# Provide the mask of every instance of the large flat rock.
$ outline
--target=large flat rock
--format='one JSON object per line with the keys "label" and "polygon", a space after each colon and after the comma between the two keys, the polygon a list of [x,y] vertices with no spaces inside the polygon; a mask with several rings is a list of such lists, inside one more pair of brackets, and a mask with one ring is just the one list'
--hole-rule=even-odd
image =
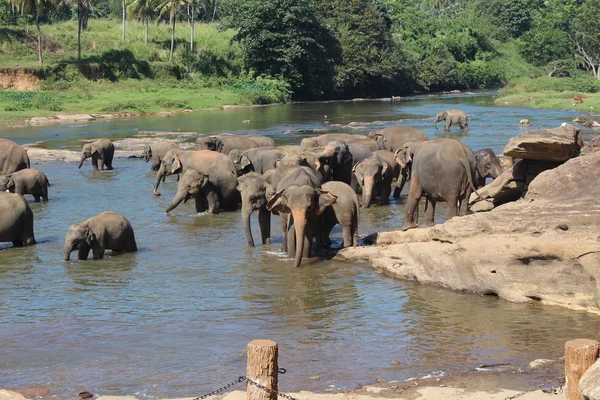
{"label": "large flat rock", "polygon": [[585,400],[600,400],[600,360],[598,360],[587,370],[580,380],[579,384],[580,386],[580,391]]}
{"label": "large flat rock", "polygon": [[583,140],[580,135],[580,129],[572,125],[566,125],[561,127],[546,129],[538,129],[524,132],[510,139],[504,150],[504,155],[509,157],[533,160],[563,162],[577,155],[583,145]]}
{"label": "large flat rock", "polygon": [[537,301],[600,313],[600,200],[600,153],[595,153],[587,156],[574,158],[554,169],[543,172],[531,182],[528,193],[524,199],[500,206],[489,212],[457,217],[431,228],[384,232],[376,235],[373,246],[348,248],[340,251],[339,257],[355,260],[371,261],[374,267],[401,278],[461,291],[494,295],[513,301]]}

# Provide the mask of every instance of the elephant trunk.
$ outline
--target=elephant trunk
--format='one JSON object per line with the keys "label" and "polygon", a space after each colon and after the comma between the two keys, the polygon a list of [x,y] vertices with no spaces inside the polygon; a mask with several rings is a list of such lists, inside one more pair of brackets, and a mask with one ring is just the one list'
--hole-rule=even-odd
{"label": "elephant trunk", "polygon": [[81,159],[78,167],[79,169],[81,168],[83,164],[86,159],[87,158],[83,155],[82,154]]}
{"label": "elephant trunk", "polygon": [[73,241],[68,241],[65,243],[64,250],[64,260],[66,261],[70,261],[70,255],[73,250],[74,250],[75,244]]}
{"label": "elephant trunk", "polygon": [[150,157],[151,155],[151,153],[147,148],[144,152],[144,160],[145,162],[149,162]]}
{"label": "elephant trunk", "polygon": [[292,214],[294,222],[295,233],[296,237],[296,249],[294,262],[293,267],[299,267],[302,260],[304,250],[305,240],[305,234],[307,222],[306,217],[306,209],[293,209]]}
{"label": "elephant trunk", "polygon": [[438,129],[437,124],[437,122],[440,120],[436,117],[434,120],[434,128],[437,130]]}
{"label": "elephant trunk", "polygon": [[164,163],[162,163],[156,175],[153,190],[153,194],[156,196],[160,196],[161,194],[157,192],[158,186],[159,188],[161,178],[162,178],[167,175],[166,167]]}
{"label": "elephant trunk", "polygon": [[362,186],[363,206],[365,208],[369,208],[371,204],[372,200],[373,191],[375,183],[374,177],[365,177],[363,187]]}
{"label": "elephant trunk", "polygon": [[241,211],[243,227],[246,235],[248,246],[253,247],[255,246],[251,230],[250,218],[253,210],[251,206],[245,202],[243,202]]}
{"label": "elephant trunk", "polygon": [[322,152],[317,155],[317,157],[319,160],[324,159],[328,159],[334,156],[335,154],[336,149],[335,146],[327,145]]}
{"label": "elephant trunk", "polygon": [[177,207],[182,201],[186,200],[187,192],[187,190],[184,185],[180,185],[180,190],[179,188],[171,204],[166,210],[167,213],[171,211]]}

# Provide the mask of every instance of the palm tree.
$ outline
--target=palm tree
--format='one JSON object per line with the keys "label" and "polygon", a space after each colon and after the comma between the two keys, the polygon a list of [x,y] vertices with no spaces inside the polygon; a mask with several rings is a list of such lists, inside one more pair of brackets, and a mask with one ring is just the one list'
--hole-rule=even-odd
{"label": "palm tree", "polygon": [[175,15],[179,7],[183,6],[188,4],[189,0],[158,0],[159,4],[157,5],[156,9],[160,14],[161,16],[168,13],[171,26],[171,41],[170,54],[169,61],[172,61],[173,52],[174,48],[175,24]]}
{"label": "palm tree", "polygon": [[122,0],[122,43],[126,42],[125,41],[125,37],[126,19],[126,0]]}
{"label": "palm tree", "polygon": [[154,13],[154,0],[134,0],[127,8],[128,13],[130,20],[135,14],[142,23],[145,23],[145,39],[144,43],[147,44],[148,40],[148,30],[149,22],[152,18]]}
{"label": "palm tree", "polygon": [[35,22],[37,30],[37,44],[38,60],[41,65],[43,63],[42,52],[41,32],[40,27],[40,15],[45,9],[49,8],[53,5],[52,0],[12,0],[12,2],[18,11],[22,14],[32,14],[35,18]]}
{"label": "palm tree", "polygon": [[82,59],[81,58],[81,31],[87,29],[87,22],[90,15],[93,7],[92,0],[66,0],[66,3],[70,5],[76,4],[77,8],[78,24],[78,60]]}

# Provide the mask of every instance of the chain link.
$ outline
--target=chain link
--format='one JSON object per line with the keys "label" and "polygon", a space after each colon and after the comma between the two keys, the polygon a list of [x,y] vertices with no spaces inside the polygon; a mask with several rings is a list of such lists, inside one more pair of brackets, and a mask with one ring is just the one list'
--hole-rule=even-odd
{"label": "chain link", "polygon": [[530,391],[522,392],[516,394],[512,396],[505,398],[505,400],[513,400],[529,393],[531,393],[541,389],[544,393],[551,393],[555,394],[562,393],[564,385],[566,381],[564,376],[558,378],[557,382],[554,382],[559,386],[557,387],[551,385],[549,390],[541,388],[547,384],[551,384],[553,381],[549,381],[535,389]]}
{"label": "chain link", "polygon": [[[251,384],[271,394],[274,394],[278,396],[283,397],[289,400],[299,400],[291,396],[277,391],[269,388],[245,376],[240,376],[236,380],[225,385],[213,391],[198,397],[197,397],[192,400],[201,400],[217,394],[222,392],[239,383],[246,381]],[[279,374],[285,374],[287,369],[283,368],[279,368],[278,371]]]}

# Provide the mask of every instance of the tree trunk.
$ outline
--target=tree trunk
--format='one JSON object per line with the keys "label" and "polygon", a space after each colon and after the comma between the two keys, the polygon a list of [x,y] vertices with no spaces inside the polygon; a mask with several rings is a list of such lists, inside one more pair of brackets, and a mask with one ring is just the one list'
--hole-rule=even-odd
{"label": "tree trunk", "polygon": [[81,8],[81,4],[80,0],[78,0],[77,4],[78,28],[78,61],[82,60],[81,59],[81,35],[82,23]]}
{"label": "tree trunk", "polygon": [[214,7],[212,21],[214,21],[216,14],[217,10],[218,0],[215,0],[214,3]]}
{"label": "tree trunk", "polygon": [[171,44],[169,61],[172,61],[174,48],[174,44],[175,28],[175,13],[173,12],[171,23],[172,28],[171,35]]}
{"label": "tree trunk", "polygon": [[190,45],[190,49],[191,53],[193,50],[194,30],[194,22],[195,2],[192,2],[192,6],[191,10],[192,10],[190,18],[191,30]]}
{"label": "tree trunk", "polygon": [[44,63],[43,62],[42,55],[42,48],[41,35],[39,17],[39,13],[36,9],[36,22],[38,41],[38,59],[40,64]]}
{"label": "tree trunk", "polygon": [[126,42],[125,41],[125,35],[126,21],[125,23],[126,15],[126,1],[124,0],[122,0],[122,43]]}
{"label": "tree trunk", "polygon": [[145,34],[145,43],[147,46],[148,40],[148,29],[149,21],[149,17],[146,16],[145,19],[146,19]]}

